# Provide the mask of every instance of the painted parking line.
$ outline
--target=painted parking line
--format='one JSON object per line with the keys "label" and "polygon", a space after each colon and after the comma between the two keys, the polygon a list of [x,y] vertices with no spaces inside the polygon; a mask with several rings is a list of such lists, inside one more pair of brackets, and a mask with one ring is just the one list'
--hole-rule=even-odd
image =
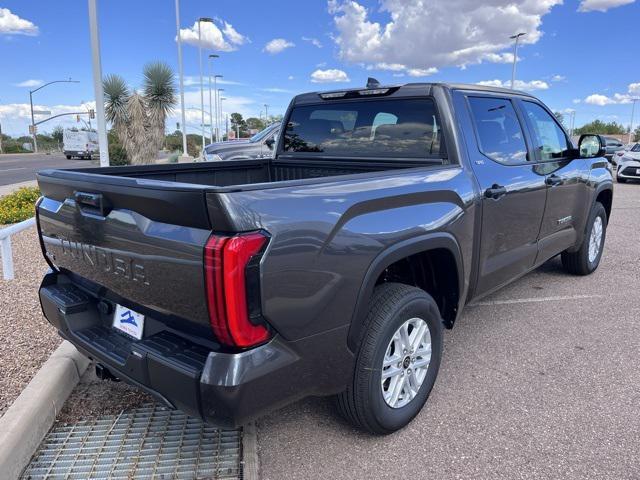
{"label": "painted parking line", "polygon": [[570,295],[568,296],[560,296],[538,297],[531,298],[511,299],[480,302],[475,302],[468,305],[469,307],[482,306],[502,305],[530,303],[547,302],[559,301],[578,300],[603,297],[600,295]]}

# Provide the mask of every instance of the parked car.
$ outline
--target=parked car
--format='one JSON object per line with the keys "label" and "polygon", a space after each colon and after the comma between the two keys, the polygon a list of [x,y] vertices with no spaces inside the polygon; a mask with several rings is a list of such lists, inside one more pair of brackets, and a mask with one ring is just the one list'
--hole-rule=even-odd
{"label": "parked car", "polygon": [[614,187],[605,152],[605,140],[597,135],[583,135],[576,150],[550,110],[532,95],[511,90],[471,85],[424,83],[301,94],[291,101],[272,157],[239,161],[40,171],[37,176],[43,197],[37,205],[37,222],[44,255],[50,267],[39,292],[44,315],[60,334],[93,360],[102,378],[118,377],[156,395],[161,401],[206,421],[237,424],[309,395],[336,395],[339,410],[353,424],[379,435],[403,428],[423,407],[436,380],[443,350],[443,330],[452,328],[466,304],[489,294],[560,254],[566,271],[579,275],[591,274],[601,262]]}
{"label": "parked car", "polygon": [[67,159],[70,159],[74,157],[91,160],[93,155],[99,153],[99,145],[97,132],[84,130],[72,129],[67,128],[63,130],[63,152]]}
{"label": "parked car", "polygon": [[627,150],[625,150],[622,156],[618,158],[617,162],[618,164],[616,176],[618,183],[624,183],[628,180],[640,180],[640,143],[635,143]]}
{"label": "parked car", "polygon": [[206,146],[204,150],[204,161],[216,161],[264,158],[271,157],[273,153],[273,147],[280,129],[280,123],[274,123],[254,135],[248,139],[240,140],[234,140],[214,143]]}
{"label": "parked car", "polygon": [[606,144],[606,153],[605,157],[611,162],[613,163],[617,160],[616,153],[624,150],[624,145],[621,141],[614,137],[609,137],[605,136]]}

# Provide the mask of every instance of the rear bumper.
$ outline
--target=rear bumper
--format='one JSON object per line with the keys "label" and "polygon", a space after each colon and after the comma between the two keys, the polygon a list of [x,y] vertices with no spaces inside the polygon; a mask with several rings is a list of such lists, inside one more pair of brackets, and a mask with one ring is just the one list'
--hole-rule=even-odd
{"label": "rear bumper", "polygon": [[45,278],[39,292],[43,312],[48,321],[57,328],[61,336],[73,343],[80,351],[94,361],[102,364],[118,377],[143,389],[172,407],[209,422],[225,425],[240,425],[273,409],[309,395],[329,395],[343,390],[351,377],[355,360],[346,347],[347,328],[338,329],[295,342],[288,342],[278,335],[267,344],[240,353],[228,353],[198,344],[168,329],[148,328],[142,340],[138,341],[111,329],[112,314],[98,308],[99,299],[71,284],[63,274],[49,273]]}

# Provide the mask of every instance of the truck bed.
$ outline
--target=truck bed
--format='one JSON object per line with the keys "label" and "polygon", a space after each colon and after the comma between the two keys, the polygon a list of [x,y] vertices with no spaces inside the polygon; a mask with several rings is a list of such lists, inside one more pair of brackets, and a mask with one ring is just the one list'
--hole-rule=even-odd
{"label": "truck bed", "polygon": [[[259,184],[259,188],[267,188],[269,183],[311,179],[414,167],[433,163],[429,161],[372,161],[333,159],[322,160],[298,159],[261,159],[220,162],[212,162],[97,168],[70,169],[56,172],[56,177],[62,174],[58,172],[72,172],[82,174],[141,179],[221,188],[225,190],[250,189],[251,185]],[[54,172],[50,170],[41,173],[48,176]],[[104,177],[101,181],[107,181]]]}

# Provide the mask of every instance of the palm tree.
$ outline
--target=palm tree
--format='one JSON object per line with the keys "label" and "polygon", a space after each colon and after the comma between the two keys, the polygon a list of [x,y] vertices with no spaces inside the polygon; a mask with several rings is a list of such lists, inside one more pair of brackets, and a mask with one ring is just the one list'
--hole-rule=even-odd
{"label": "palm tree", "polygon": [[132,164],[145,164],[153,162],[164,141],[166,119],[171,113],[176,101],[176,92],[173,72],[165,63],[155,62],[145,65],[144,70],[144,80],[141,92],[135,90],[130,91],[124,79],[118,75],[110,75],[105,78],[104,83],[106,119],[110,122],[117,136],[130,159]]}

